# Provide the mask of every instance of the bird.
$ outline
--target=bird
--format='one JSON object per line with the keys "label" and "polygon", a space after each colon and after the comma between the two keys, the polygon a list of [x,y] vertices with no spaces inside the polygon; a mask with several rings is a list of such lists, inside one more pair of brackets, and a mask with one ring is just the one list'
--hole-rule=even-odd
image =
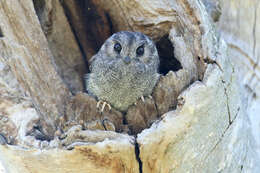
{"label": "bird", "polygon": [[111,109],[111,106],[122,112],[126,112],[130,106],[136,103],[141,98],[144,102],[144,97],[151,96],[153,90],[160,76],[158,72],[159,63],[159,56],[155,43],[147,36],[140,32],[122,31],[115,33],[106,40],[97,53],[90,60],[90,73],[85,74],[85,83],[87,92],[98,100],[97,105],[98,109],[103,102],[101,110],[102,113],[106,105]]}

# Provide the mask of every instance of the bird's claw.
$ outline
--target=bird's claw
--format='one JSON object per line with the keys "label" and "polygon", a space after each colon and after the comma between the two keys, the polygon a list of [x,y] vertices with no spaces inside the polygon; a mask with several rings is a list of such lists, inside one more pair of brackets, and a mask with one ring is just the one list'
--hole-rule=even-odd
{"label": "bird's claw", "polygon": [[100,111],[102,113],[104,110],[106,105],[109,109],[110,111],[111,109],[110,103],[109,105],[107,102],[101,100],[97,102],[97,106],[96,106],[98,110],[99,108],[101,103],[103,103]]}
{"label": "bird's claw", "polygon": [[[145,99],[144,96],[142,96],[140,97],[143,103],[145,103]],[[152,99],[154,98],[150,95],[148,95],[148,98]],[[134,104],[136,105],[136,101]]]}
{"label": "bird's claw", "polygon": [[144,96],[141,96],[141,99],[144,103],[145,101]]}

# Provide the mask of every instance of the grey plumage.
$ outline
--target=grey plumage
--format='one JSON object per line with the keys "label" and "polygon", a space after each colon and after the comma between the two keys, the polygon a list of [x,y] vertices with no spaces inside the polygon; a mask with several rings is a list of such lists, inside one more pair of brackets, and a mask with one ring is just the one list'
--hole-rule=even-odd
{"label": "grey plumage", "polygon": [[112,106],[121,111],[126,111],[128,107],[137,101],[142,96],[146,96],[150,95],[159,77],[157,71],[159,64],[159,58],[156,47],[151,39],[142,33],[136,32],[122,31],[112,35],[112,36],[105,41],[98,53],[91,58],[90,73],[85,76],[86,88],[89,94],[96,96],[98,100],[106,101]]}

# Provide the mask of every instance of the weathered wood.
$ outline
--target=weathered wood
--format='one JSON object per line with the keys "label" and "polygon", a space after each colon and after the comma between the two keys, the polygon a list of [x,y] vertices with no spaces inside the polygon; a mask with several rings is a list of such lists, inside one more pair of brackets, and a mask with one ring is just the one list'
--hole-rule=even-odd
{"label": "weathered wood", "polygon": [[259,150],[260,146],[260,139],[259,135],[260,127],[260,120],[259,116],[260,110],[260,73],[260,19],[260,3],[258,0],[248,1],[239,0],[235,3],[231,1],[227,2],[221,0],[217,3],[220,3],[222,7],[222,14],[217,25],[223,38],[225,39],[229,48],[229,56],[235,67],[235,72],[239,82],[241,96],[243,104],[246,108],[246,112],[245,116],[249,119],[250,125],[249,132],[248,132],[251,139],[249,140],[250,146],[248,149],[248,153],[245,158],[245,163],[251,166],[243,166],[243,172],[260,172],[260,154]]}
{"label": "weathered wood", "polygon": [[62,2],[62,4],[66,12],[66,14],[76,37],[79,45],[81,46],[81,49],[85,56],[86,60],[90,60],[92,56],[96,53],[106,39],[111,35],[112,31],[111,25],[109,19],[107,15],[104,11],[101,6],[95,5],[95,0],[76,0],[78,1],[71,0],[67,0]]}
{"label": "weathered wood", "polygon": [[[82,127],[86,129],[108,129],[128,132],[127,128],[122,130],[126,125],[123,119],[123,115],[114,110],[110,112],[106,110],[104,116],[110,117],[105,125],[103,115],[97,117],[96,100],[85,94],[79,93],[72,97],[69,91],[59,75],[67,70],[56,73],[54,65],[63,66],[53,60],[52,53],[59,61],[56,50],[61,50],[58,44],[52,44],[51,40],[61,41],[60,37],[47,33],[48,42],[43,33],[45,24],[43,19],[42,28],[38,21],[31,1],[4,0],[0,2],[0,45],[1,49],[0,70],[0,133],[7,137],[7,142],[27,147],[26,149],[16,146],[0,145],[0,172],[122,172],[141,172],[145,173],[170,172],[258,172],[259,168],[258,164],[259,158],[251,145],[253,140],[246,111],[245,98],[241,96],[241,88],[236,84],[245,78],[236,76],[241,72],[232,65],[236,62],[236,57],[244,57],[229,48],[217,33],[207,12],[200,0],[149,1],[145,0],[139,1],[135,0],[91,1],[103,20],[106,15],[110,16],[113,31],[128,30],[140,31],[150,36],[156,41],[163,37],[168,37],[174,48],[174,56],[180,63],[182,68],[162,76],[153,93],[153,99],[146,99],[146,103],[132,107],[126,115],[126,119],[134,132],[139,132],[154,122],[150,128],[144,130],[135,137],[110,131],[92,130],[82,130]],[[93,45],[89,45],[90,40],[81,37],[87,36],[92,32],[80,33],[88,26],[80,23],[84,13],[76,1],[64,1],[63,5],[69,21],[72,26],[77,42],[84,46],[84,51],[91,50],[89,54],[93,54]],[[38,141],[25,133],[33,129],[41,117],[53,126],[49,132],[53,134],[57,126],[61,128],[52,141]],[[250,85],[254,91],[259,87],[254,82],[257,78],[258,59],[254,63],[250,63],[252,67]],[[221,15],[220,22],[220,28],[231,33],[230,29]],[[256,41],[258,37],[253,37],[253,56],[257,57],[258,45]],[[45,0],[57,8],[57,2]],[[69,28],[67,38],[73,38]],[[108,29],[99,37],[104,39]],[[256,18],[252,21],[257,31]],[[77,57],[81,56],[76,47]],[[48,48],[51,44],[53,52]],[[252,93],[252,98],[258,96]],[[226,16],[233,16],[229,12]],[[61,15],[65,18],[63,13],[56,13]],[[68,27],[65,21],[64,27]],[[53,26],[59,27],[57,23]],[[251,61],[250,57],[245,57]]]}
{"label": "weathered wood", "polygon": [[59,149],[41,150],[25,150],[11,146],[0,146],[0,173],[1,171],[1,165],[3,165],[5,172],[20,173],[29,173],[33,172],[46,173],[62,173],[67,172],[80,173],[84,172],[107,173],[118,173],[122,172],[127,173],[136,173],[140,170],[137,162],[135,158],[135,148],[130,137],[116,134],[115,133],[112,141],[108,139],[104,141],[97,142],[96,144],[90,144],[83,146],[76,147],[72,150]]}
{"label": "weathered wood", "polygon": [[47,39],[49,47],[53,56],[55,67],[59,75],[73,94],[83,90],[83,84],[82,80],[83,76],[86,72],[86,65],[83,58],[83,55],[78,44],[69,24],[59,0],[33,0],[34,6],[39,20],[41,24],[41,27]]}
{"label": "weathered wood", "polygon": [[1,60],[10,67],[12,72],[24,90],[25,93],[29,95],[37,109],[49,126],[49,128],[45,128],[48,132],[50,136],[53,136],[56,126],[55,121],[57,122],[59,117],[63,116],[64,108],[70,95],[69,91],[55,70],[53,62],[53,57],[49,49],[49,46],[41,28],[39,21],[35,13],[32,1],[29,0],[23,1],[10,0],[12,1],[0,1],[0,13],[1,23],[0,25],[3,35],[0,41],[1,56]]}

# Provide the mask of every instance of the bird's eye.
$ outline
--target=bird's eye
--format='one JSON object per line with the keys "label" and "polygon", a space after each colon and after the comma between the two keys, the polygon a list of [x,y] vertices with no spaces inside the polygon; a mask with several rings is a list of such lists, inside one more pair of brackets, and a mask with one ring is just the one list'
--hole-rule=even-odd
{"label": "bird's eye", "polygon": [[114,46],[114,50],[118,53],[120,53],[122,48],[120,44],[121,43],[116,43]]}
{"label": "bird's eye", "polygon": [[140,46],[136,49],[136,53],[138,56],[142,56],[144,53],[144,45],[141,46]]}

